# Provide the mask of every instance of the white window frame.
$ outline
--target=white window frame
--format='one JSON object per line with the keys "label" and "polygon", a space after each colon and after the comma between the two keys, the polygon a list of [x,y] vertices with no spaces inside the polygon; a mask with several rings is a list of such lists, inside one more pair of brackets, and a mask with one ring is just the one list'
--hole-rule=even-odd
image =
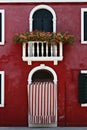
{"label": "white window frame", "polygon": [[45,9],[49,11],[52,15],[53,17],[53,32],[56,32],[56,13],[55,12],[50,6],[46,5],[40,5],[36,6],[31,10],[29,20],[29,27],[30,27],[29,31],[31,32],[33,29],[33,15],[37,10],[41,9]]}
{"label": "white window frame", "polygon": [[[87,70],[81,70],[81,74],[87,74]],[[87,107],[87,103],[85,103],[83,104],[82,102],[81,107]]]}
{"label": "white window frame", "polygon": [[81,8],[81,44],[87,44],[87,41],[84,40],[84,12],[87,12],[87,8]]}
{"label": "white window frame", "polygon": [[5,10],[1,9],[0,8],[0,12],[2,15],[2,22],[1,20],[2,24],[1,33],[2,31],[1,37],[2,41],[0,41],[0,45],[4,45],[5,41],[4,39],[4,35],[5,31],[4,33],[5,23]]}
{"label": "white window frame", "polygon": [[1,77],[1,102],[0,107],[4,107],[4,76],[5,78],[4,74],[5,72],[4,71],[0,71]]}

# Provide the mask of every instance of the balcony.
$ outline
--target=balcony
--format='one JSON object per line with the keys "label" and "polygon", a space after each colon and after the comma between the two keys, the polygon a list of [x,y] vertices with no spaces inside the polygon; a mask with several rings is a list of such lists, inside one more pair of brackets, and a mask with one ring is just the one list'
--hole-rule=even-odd
{"label": "balcony", "polygon": [[32,65],[32,62],[35,61],[53,61],[55,66],[56,65],[58,64],[58,61],[62,61],[63,59],[63,45],[61,41],[59,44],[52,44],[48,45],[46,42],[38,41],[30,41],[26,43],[23,43],[22,50],[23,48],[22,53],[23,53],[22,56],[23,61],[27,61],[28,63],[28,65]]}

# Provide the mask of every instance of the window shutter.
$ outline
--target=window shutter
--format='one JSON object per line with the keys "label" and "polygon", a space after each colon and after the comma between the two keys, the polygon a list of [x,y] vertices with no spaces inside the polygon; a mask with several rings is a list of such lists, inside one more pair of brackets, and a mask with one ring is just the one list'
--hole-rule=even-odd
{"label": "window shutter", "polygon": [[42,19],[41,18],[37,18],[35,19],[34,17],[33,24],[33,30],[37,30],[42,31]]}
{"label": "window shutter", "polygon": [[52,18],[50,18],[50,15],[48,18],[44,18],[43,21],[43,30],[46,32],[53,32],[53,25]]}
{"label": "window shutter", "polygon": [[0,105],[1,103],[1,73],[0,75]]}
{"label": "window shutter", "polygon": [[87,12],[84,12],[84,40],[87,41]]}
{"label": "window shutter", "polygon": [[52,22],[53,17],[51,13],[52,12],[47,11],[49,10],[43,9],[39,9],[41,10],[38,10],[34,13],[33,18],[33,30],[36,30],[48,32],[53,32],[53,20]]}
{"label": "window shutter", "polygon": [[0,12],[0,43],[2,40],[2,14]]}
{"label": "window shutter", "polygon": [[80,72],[79,77],[79,103],[87,103],[87,75],[85,74],[81,74]]}

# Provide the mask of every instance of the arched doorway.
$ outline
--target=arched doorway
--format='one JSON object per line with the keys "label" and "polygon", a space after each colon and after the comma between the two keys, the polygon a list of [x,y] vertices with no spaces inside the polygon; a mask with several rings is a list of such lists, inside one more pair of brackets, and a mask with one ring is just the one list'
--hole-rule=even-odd
{"label": "arched doorway", "polygon": [[56,127],[57,125],[57,76],[54,70],[51,68],[42,64],[43,65],[38,66],[31,70],[30,74],[29,72],[28,81],[28,123],[29,127]]}

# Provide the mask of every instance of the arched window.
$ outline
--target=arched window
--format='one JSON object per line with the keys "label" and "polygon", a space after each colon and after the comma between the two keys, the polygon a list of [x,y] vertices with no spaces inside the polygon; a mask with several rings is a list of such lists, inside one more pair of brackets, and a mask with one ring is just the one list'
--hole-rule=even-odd
{"label": "arched window", "polygon": [[37,71],[33,74],[32,79],[33,83],[35,81],[53,81],[53,76],[51,72],[47,70],[42,69]]}
{"label": "arched window", "polygon": [[30,15],[29,21],[31,21],[29,23],[30,27],[30,31],[36,30],[36,29],[41,31],[50,32],[56,32],[56,15],[54,11],[50,6],[44,5],[41,5],[37,6],[31,10]]}
{"label": "arched window", "polygon": [[[40,77],[42,73],[45,74],[45,76],[41,76],[45,78],[47,77],[49,77],[50,80],[52,80],[57,85],[57,76],[54,70],[52,68],[49,67],[44,65],[44,64],[41,64],[40,66],[38,66],[32,69],[31,72],[29,73],[29,76],[28,76],[28,84],[31,84],[33,82],[33,80],[35,80],[35,77],[37,79],[37,76],[39,76]],[[38,75],[38,74],[40,74]],[[42,78],[42,79],[44,79]],[[47,75],[46,75],[47,74]],[[39,75],[40,75],[40,76]]]}
{"label": "arched window", "polygon": [[44,9],[40,9],[36,11],[33,16],[33,30],[38,30],[48,32],[53,32],[53,19],[52,21],[53,17],[52,15],[48,10]]}

